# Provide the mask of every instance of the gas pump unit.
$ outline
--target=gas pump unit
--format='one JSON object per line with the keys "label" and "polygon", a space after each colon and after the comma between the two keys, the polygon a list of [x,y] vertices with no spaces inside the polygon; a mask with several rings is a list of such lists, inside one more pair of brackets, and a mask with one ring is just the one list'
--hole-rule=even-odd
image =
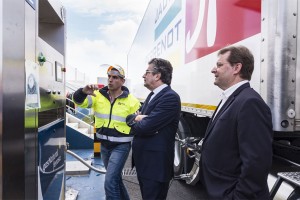
{"label": "gas pump unit", "polygon": [[0,199],[64,199],[65,171],[65,56],[65,11],[58,0],[26,0],[22,1],[0,0],[0,106]]}

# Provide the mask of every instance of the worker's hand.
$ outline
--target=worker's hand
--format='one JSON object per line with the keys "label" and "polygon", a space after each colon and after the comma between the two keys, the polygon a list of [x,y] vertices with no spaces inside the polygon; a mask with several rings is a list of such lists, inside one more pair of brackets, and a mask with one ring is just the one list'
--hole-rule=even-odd
{"label": "worker's hand", "polygon": [[135,119],[136,122],[138,122],[142,120],[143,118],[149,116],[147,115],[137,115]]}
{"label": "worker's hand", "polygon": [[99,89],[97,84],[89,84],[91,85],[86,85],[82,90],[82,92],[88,95],[96,96],[94,93],[95,90],[99,90]]}

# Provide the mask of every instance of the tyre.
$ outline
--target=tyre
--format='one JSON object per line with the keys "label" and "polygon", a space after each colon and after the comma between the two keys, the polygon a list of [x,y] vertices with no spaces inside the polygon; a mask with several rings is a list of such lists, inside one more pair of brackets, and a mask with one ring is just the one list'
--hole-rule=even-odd
{"label": "tyre", "polygon": [[[174,175],[177,176],[178,176],[185,173],[187,170],[188,163],[191,163],[190,165],[192,166],[192,161],[188,161],[188,159],[190,160],[183,149],[178,141],[175,141],[175,147],[174,166]],[[178,128],[176,133],[176,137],[180,139],[185,139],[185,138],[190,136],[190,131],[188,126],[184,119],[181,117],[179,121]]]}
{"label": "tyre", "polygon": [[[187,114],[183,114],[180,118],[177,131],[175,136],[182,140],[188,137],[196,137],[203,138],[209,121],[210,119],[207,117],[197,117],[193,115]],[[188,157],[188,156],[183,148],[181,148],[179,141],[175,141],[175,147],[174,168],[174,175],[177,176],[191,172],[194,162],[194,158],[192,158]]]}

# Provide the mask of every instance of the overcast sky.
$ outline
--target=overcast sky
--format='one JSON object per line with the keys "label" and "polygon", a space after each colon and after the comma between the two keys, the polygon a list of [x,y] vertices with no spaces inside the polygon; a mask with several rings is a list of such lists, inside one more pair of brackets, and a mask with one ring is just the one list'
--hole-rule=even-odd
{"label": "overcast sky", "polygon": [[126,69],[127,59],[127,54],[135,35],[141,20],[150,0],[60,0],[66,9],[67,40],[66,55],[67,74],[68,72],[68,68],[76,68],[80,71],[86,73],[90,80],[90,83],[96,83],[96,77],[105,75],[105,70],[99,66],[103,64],[118,64],[122,66]]}

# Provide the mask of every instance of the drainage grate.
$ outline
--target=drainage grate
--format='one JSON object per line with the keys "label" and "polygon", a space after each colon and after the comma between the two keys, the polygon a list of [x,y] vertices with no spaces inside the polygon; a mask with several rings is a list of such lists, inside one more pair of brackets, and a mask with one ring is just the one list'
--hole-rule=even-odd
{"label": "drainage grate", "polygon": [[135,169],[128,168],[124,168],[122,172],[122,176],[136,176],[136,169],[134,168]]}

